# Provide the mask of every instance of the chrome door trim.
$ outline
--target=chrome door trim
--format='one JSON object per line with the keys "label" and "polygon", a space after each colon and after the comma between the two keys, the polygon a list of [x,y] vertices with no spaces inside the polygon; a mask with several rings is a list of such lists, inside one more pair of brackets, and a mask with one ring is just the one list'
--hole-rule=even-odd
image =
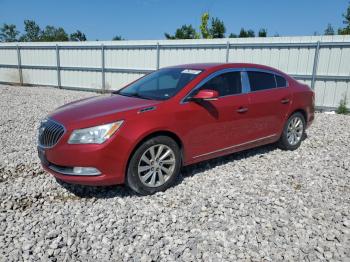
{"label": "chrome door trim", "polygon": [[205,156],[212,154],[217,153],[231,149],[245,145],[249,144],[263,140],[277,136],[277,135],[275,132],[274,134],[267,136],[252,140],[239,144],[234,145],[232,146],[220,149],[206,153],[196,156],[192,157],[195,158],[193,159]]}

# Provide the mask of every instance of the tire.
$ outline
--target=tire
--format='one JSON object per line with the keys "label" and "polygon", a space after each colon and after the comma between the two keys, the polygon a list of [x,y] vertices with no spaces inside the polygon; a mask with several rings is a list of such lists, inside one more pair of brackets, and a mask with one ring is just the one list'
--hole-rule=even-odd
{"label": "tire", "polygon": [[142,195],[150,195],[160,191],[164,191],[175,183],[179,176],[182,161],[180,148],[176,142],[171,138],[167,136],[157,136],[143,142],[136,150],[133,154],[129,162],[127,173],[126,184],[134,191]]}
{"label": "tire", "polygon": [[[286,122],[285,126],[284,126],[282,134],[278,142],[278,146],[280,149],[287,150],[293,150],[297,149],[300,145],[305,135],[305,131],[306,123],[304,116],[299,112],[296,112],[291,115]],[[294,137],[295,139],[292,138]]]}

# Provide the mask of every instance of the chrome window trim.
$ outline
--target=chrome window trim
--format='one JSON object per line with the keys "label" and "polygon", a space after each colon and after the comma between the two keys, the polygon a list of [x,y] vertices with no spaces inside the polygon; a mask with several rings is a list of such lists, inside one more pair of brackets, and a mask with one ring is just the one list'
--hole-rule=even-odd
{"label": "chrome window trim", "polygon": [[[288,81],[283,75],[275,73],[275,76],[276,88],[285,88],[289,87],[289,82]],[[279,76],[283,78],[286,82],[286,86],[278,87],[277,85],[277,81],[276,76]]]}
{"label": "chrome window trim", "polygon": [[[181,101],[180,104],[185,104],[189,102],[187,99],[191,96],[191,94],[197,90],[213,78],[221,74],[233,72],[242,72],[243,70],[243,68],[227,68],[214,72],[205,78],[193,88],[189,91]],[[244,94],[243,91],[244,89],[242,79],[242,74],[241,76],[241,81],[242,89],[242,93],[236,94],[232,94],[223,96],[219,96],[219,98],[222,97],[224,97],[236,95],[240,95]]]}
{"label": "chrome window trim", "polygon": [[[219,98],[224,97],[233,96],[237,96],[245,94],[259,92],[268,90],[272,90],[276,89],[285,88],[289,87],[289,83],[287,79],[281,74],[275,71],[267,69],[263,69],[251,67],[247,68],[226,68],[215,72],[211,74],[205,78],[187,93],[183,99],[181,99],[180,104],[185,104],[189,102],[187,99],[191,96],[191,94],[197,90],[213,78],[221,74],[232,72],[237,72],[237,71],[241,72],[241,78],[242,92],[238,94],[234,94],[222,96],[219,96]],[[249,77],[248,73],[249,71],[256,72],[268,73],[274,75],[276,86],[275,88],[270,88],[261,90],[253,91],[251,90]],[[277,87],[277,83],[276,76],[277,75],[284,78],[286,82],[286,86],[282,87]]]}
{"label": "chrome window trim", "polygon": [[242,91],[243,94],[246,94],[251,92],[250,84],[249,79],[249,77],[246,71],[245,70],[244,68],[241,72]]}
{"label": "chrome window trim", "polygon": [[[276,86],[275,88],[271,88],[260,90],[252,91],[250,88],[250,92],[252,93],[264,91],[268,90],[272,90],[276,89],[285,88],[289,87],[289,83],[287,79],[281,74],[272,70],[265,69],[253,68],[245,68],[246,73],[247,71],[248,82],[249,80],[249,77],[248,72],[259,72],[266,73],[274,75],[275,82]],[[277,87],[276,75],[282,77],[286,82],[286,86],[282,87]],[[250,82],[249,82],[249,86],[250,86]]]}
{"label": "chrome window trim", "polygon": [[[66,133],[67,131],[64,125],[56,121],[51,118],[47,118],[47,121],[51,121],[64,128],[62,129],[64,130],[61,136],[54,145],[50,146],[45,146],[40,143],[40,139],[39,138],[40,134],[38,134],[38,147],[42,148],[43,149],[48,149],[52,148],[57,145],[62,138]],[[40,126],[39,127],[40,129]]]}

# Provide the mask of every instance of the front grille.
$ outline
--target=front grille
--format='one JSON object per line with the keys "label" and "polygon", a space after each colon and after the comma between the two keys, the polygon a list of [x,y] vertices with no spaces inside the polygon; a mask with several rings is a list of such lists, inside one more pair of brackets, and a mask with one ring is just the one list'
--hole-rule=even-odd
{"label": "front grille", "polygon": [[55,146],[64,133],[65,132],[65,128],[60,124],[50,119],[49,119],[42,122],[39,128],[39,135],[38,139],[39,143],[39,146],[49,148],[47,147],[51,147]]}

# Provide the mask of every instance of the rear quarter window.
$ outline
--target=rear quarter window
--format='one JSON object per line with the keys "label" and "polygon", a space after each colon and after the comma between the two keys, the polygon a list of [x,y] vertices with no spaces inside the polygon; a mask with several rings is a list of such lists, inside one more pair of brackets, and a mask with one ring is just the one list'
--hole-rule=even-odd
{"label": "rear quarter window", "polygon": [[251,91],[257,91],[269,89],[276,88],[275,74],[272,74],[264,72],[248,71],[249,80],[250,84]]}
{"label": "rear quarter window", "polygon": [[275,75],[276,79],[277,88],[278,87],[285,87],[287,86],[287,82],[285,78],[281,76],[277,75]]}

